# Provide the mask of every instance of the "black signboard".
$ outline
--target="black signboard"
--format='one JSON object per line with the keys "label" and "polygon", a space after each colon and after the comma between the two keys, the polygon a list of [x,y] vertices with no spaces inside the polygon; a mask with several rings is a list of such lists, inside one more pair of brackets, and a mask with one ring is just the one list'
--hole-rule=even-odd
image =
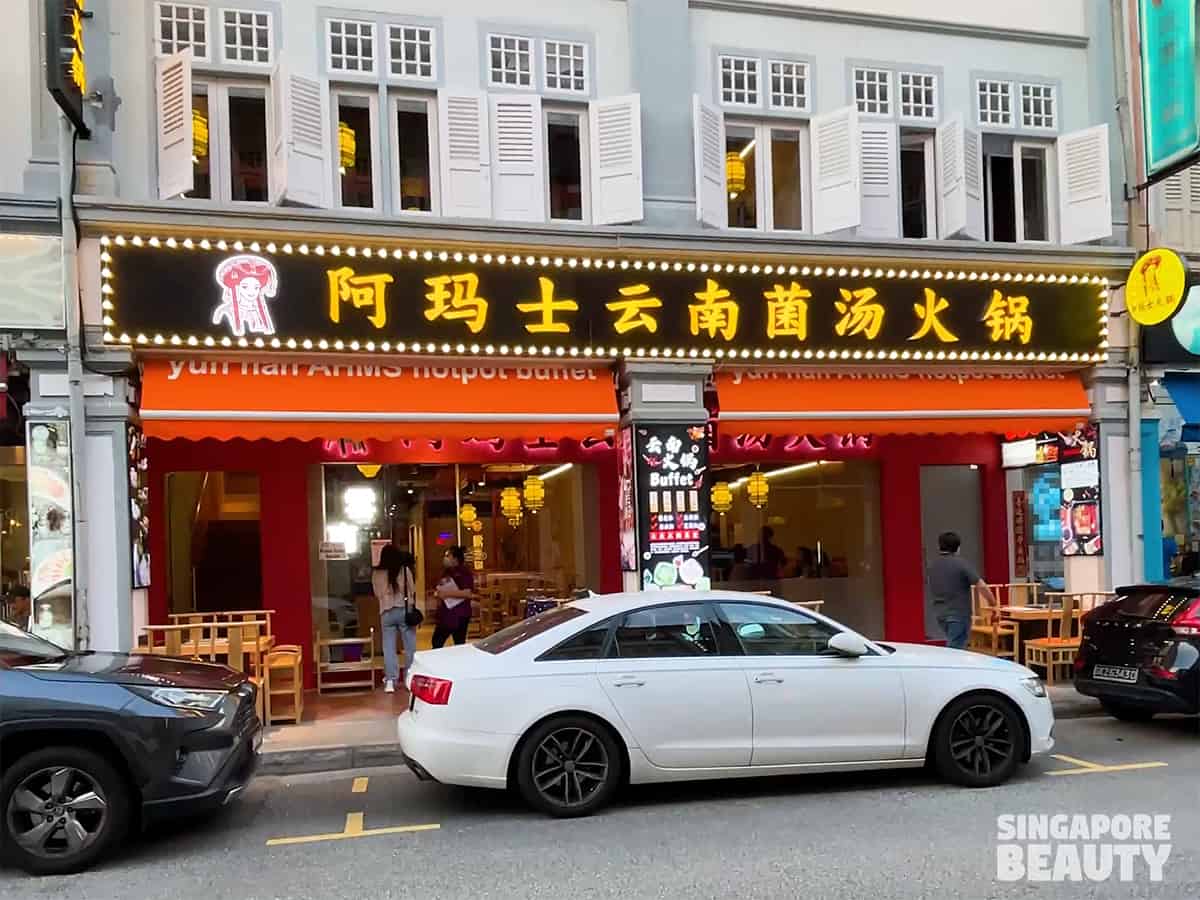
{"label": "black signboard", "polygon": [[46,72],[47,89],[67,117],[73,124],[81,137],[89,137],[90,131],[83,119],[83,99],[87,92],[87,73],[82,22],[90,15],[84,10],[85,0],[45,0]]}
{"label": "black signboard", "polygon": [[704,590],[710,588],[708,524],[710,513],[710,499],[707,486],[708,448],[705,425],[671,424],[651,425],[639,423],[632,428],[638,519],[638,576],[642,588],[649,590]]}
{"label": "black signboard", "polygon": [[1142,331],[1142,357],[1144,363],[1154,365],[1181,364],[1191,366],[1200,362],[1200,287],[1192,287],[1176,314],[1169,320],[1160,324],[1146,327]]}
{"label": "black signboard", "polygon": [[273,242],[201,242],[122,237],[106,244],[104,261],[108,340],[120,343],[343,351],[513,353],[776,359],[1088,361],[1100,348],[1105,286],[1087,275],[1054,276],[809,265],[801,260],[786,264],[713,263],[690,260],[573,258],[493,253],[462,247],[440,251],[277,244]]}

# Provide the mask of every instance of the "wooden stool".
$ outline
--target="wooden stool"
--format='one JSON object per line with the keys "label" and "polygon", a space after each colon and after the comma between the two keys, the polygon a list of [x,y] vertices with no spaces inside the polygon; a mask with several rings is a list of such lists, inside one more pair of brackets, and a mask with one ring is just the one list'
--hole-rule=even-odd
{"label": "wooden stool", "polygon": [[[299,724],[302,718],[303,708],[303,683],[302,648],[296,645],[281,645],[272,649],[266,656],[267,681],[271,697],[271,725],[280,720],[288,720]],[[290,709],[287,700],[280,704],[279,698],[290,698]],[[283,678],[284,673],[290,677]]]}

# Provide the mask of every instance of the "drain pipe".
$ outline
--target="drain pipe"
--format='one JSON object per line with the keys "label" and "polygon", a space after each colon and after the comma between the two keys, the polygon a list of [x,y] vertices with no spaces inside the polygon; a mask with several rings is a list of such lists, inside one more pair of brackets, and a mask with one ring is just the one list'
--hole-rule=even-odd
{"label": "drain pipe", "polygon": [[1142,442],[1141,438],[1142,392],[1139,345],[1140,327],[1129,318],[1128,407],[1129,449],[1129,490],[1131,537],[1131,581],[1138,584],[1145,580],[1145,546],[1144,533],[1145,527],[1142,500]]}

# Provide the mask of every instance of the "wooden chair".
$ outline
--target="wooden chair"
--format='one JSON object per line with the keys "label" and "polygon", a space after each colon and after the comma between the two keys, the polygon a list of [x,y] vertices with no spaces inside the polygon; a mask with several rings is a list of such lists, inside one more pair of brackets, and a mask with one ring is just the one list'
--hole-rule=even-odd
{"label": "wooden chair", "polygon": [[271,707],[270,700],[269,671],[266,667],[258,648],[259,622],[250,625],[240,624],[228,624],[224,626],[227,631],[227,665],[233,670],[247,674],[248,679],[258,688],[257,709],[260,720],[265,724],[270,724]]}
{"label": "wooden chair", "polygon": [[[366,637],[322,638],[319,632],[314,634],[314,661],[317,677],[318,694],[333,690],[362,689],[366,692],[375,690],[374,628]],[[333,660],[332,648],[359,647],[359,660]],[[329,675],[356,674],[363,676],[350,680],[330,680]]]}
{"label": "wooden chair", "polygon": [[304,689],[302,649],[299,645],[281,645],[273,648],[267,655],[265,663],[271,704],[271,724],[280,720],[288,720],[299,724],[302,718]]}
{"label": "wooden chair", "polygon": [[1039,666],[1045,670],[1047,685],[1055,685],[1057,670],[1060,666],[1066,668],[1068,677],[1081,643],[1080,619],[1075,614],[1077,607],[1077,596],[1073,594],[1049,595],[1060,602],[1061,606],[1048,620],[1048,637],[1025,641],[1025,662],[1028,667]]}
{"label": "wooden chair", "polygon": [[146,644],[141,648],[146,654],[174,657],[181,657],[184,633],[188,630],[186,626],[174,625],[164,626],[143,626],[143,634]]}
{"label": "wooden chair", "polygon": [[[989,602],[977,585],[972,588],[972,614],[968,645],[971,650],[993,656],[1015,660],[1017,654],[1016,637],[1016,628],[1011,624],[1003,621],[1000,614],[1000,604],[996,602]],[[998,595],[992,594],[998,600]]]}

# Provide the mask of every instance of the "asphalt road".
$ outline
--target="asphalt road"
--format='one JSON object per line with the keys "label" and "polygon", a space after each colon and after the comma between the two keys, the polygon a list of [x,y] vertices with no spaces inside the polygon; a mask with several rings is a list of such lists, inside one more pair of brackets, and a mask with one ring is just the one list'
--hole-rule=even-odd
{"label": "asphalt road", "polygon": [[[1071,759],[1039,759],[1005,787],[973,791],[944,785],[922,772],[755,780],[630,790],[617,806],[589,820],[553,821],[529,812],[505,794],[421,784],[405,770],[383,769],[257,780],[239,804],[214,818],[181,824],[129,842],[118,856],[92,872],[68,878],[32,879],[14,871],[0,871],[0,898],[65,900],[277,900],[507,898],[828,898],[1153,897],[1159,900],[1200,897],[1200,724],[1181,718],[1136,726],[1095,717],[1058,723],[1056,752]],[[1002,814],[1170,814],[1171,848],[1163,883],[1150,884],[1141,865],[1133,882],[1037,884],[997,882],[997,817]],[[360,831],[362,836],[269,846],[268,840]],[[1084,768],[1083,763],[1112,767],[1151,763],[1167,764],[1053,776],[1051,772]],[[371,830],[437,825],[436,829],[370,834]]]}

